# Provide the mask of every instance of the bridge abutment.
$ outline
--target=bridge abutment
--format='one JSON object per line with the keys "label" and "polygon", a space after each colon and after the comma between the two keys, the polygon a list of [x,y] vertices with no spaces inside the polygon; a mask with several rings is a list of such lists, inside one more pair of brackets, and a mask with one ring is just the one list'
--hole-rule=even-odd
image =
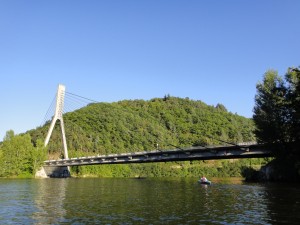
{"label": "bridge abutment", "polygon": [[71,177],[69,167],[67,166],[45,166],[40,169],[40,170],[36,172],[35,177],[38,178],[66,178]]}

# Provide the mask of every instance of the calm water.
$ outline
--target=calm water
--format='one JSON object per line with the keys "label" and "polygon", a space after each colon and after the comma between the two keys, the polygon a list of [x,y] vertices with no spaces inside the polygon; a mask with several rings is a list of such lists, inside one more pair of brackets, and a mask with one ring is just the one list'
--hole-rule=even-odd
{"label": "calm water", "polygon": [[31,179],[0,179],[0,224],[300,224],[300,186],[282,184],[278,185],[272,184],[245,184],[241,183],[235,184],[216,181],[210,186],[203,186],[191,179],[92,179],[86,178],[82,179],[72,178],[68,179],[43,179],[39,180]]}

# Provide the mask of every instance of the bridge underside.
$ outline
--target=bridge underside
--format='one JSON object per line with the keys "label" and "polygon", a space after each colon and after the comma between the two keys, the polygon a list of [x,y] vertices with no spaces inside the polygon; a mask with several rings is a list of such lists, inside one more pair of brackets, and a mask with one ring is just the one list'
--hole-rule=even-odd
{"label": "bridge underside", "polygon": [[103,155],[76,158],[57,160],[49,160],[44,162],[44,168],[51,167],[81,166],[86,165],[109,164],[117,164],[140,163],[160,162],[181,161],[204,160],[224,159],[247,158],[262,158],[271,156],[271,151],[266,149],[261,145],[252,145],[250,146],[220,146],[204,147],[200,146],[183,149],[178,149],[161,151],[160,150],[130,153]]}

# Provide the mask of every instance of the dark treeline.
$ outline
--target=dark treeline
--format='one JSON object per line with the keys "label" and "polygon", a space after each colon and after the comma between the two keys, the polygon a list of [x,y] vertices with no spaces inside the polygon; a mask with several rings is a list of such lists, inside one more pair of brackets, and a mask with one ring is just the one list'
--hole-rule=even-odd
{"label": "dark treeline", "polygon": [[273,173],[269,174],[272,180],[279,180],[300,181],[300,99],[300,72],[299,68],[289,68],[284,77],[280,76],[276,71],[272,70],[267,71],[265,74],[262,82],[257,84],[257,93],[255,99],[254,116],[253,118],[257,128],[255,131],[258,141],[264,143],[269,144],[273,151],[275,156],[275,160],[271,162],[271,166]]}

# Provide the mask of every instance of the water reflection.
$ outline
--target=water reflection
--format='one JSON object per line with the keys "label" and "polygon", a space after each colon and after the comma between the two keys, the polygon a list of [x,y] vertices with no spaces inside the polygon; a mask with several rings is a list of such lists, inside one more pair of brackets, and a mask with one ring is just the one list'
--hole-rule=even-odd
{"label": "water reflection", "polygon": [[34,198],[34,202],[37,210],[32,213],[32,219],[37,222],[34,224],[57,224],[65,220],[66,211],[64,207],[64,203],[66,195],[66,191],[68,186],[68,181],[65,179],[41,179],[36,182],[35,189],[36,187]]}

